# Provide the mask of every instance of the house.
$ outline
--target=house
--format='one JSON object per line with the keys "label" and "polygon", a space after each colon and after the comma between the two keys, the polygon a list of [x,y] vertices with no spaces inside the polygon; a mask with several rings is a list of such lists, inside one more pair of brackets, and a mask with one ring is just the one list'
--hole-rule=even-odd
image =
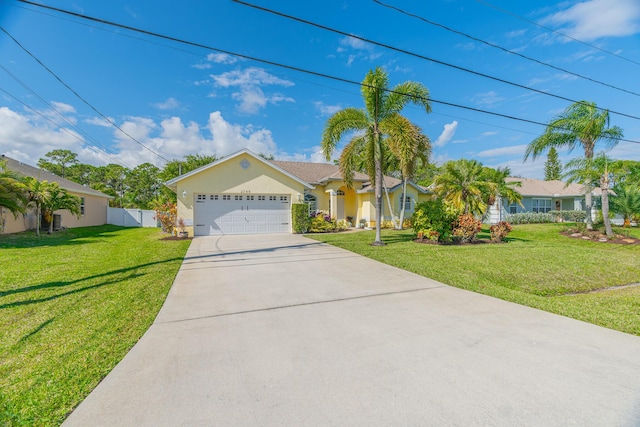
{"label": "house", "polygon": [[[370,179],[366,174],[356,173],[353,182],[353,188],[347,188],[338,167],[332,164],[267,160],[252,152],[245,149],[171,180],[165,184],[177,193],[178,217],[183,219],[190,235],[233,234],[292,232],[291,204],[307,202],[312,210],[322,210],[328,212],[332,218],[339,220],[349,217],[356,223],[363,219],[369,226],[375,226],[375,207],[374,190]],[[415,204],[427,198],[429,194],[426,189],[413,183],[408,183],[405,203],[407,216],[411,216]],[[402,181],[392,177],[384,177],[394,212],[397,216],[401,205]],[[383,214],[385,219],[391,219],[385,197]]]}
{"label": "house", "polygon": [[[568,184],[558,180],[547,181],[528,178],[520,178],[508,177],[506,182],[520,182],[521,186],[513,188],[522,195],[522,206],[517,203],[512,203],[498,198],[488,211],[487,221],[493,224],[506,219],[508,215],[525,212],[546,213],[552,211],[585,210],[585,190],[583,185],[574,183]],[[601,192],[600,188],[595,188],[592,192],[594,202],[600,198]],[[592,216],[595,221],[596,209],[592,209]]]}
{"label": "house", "polygon": [[[6,162],[6,168],[19,174],[35,178],[41,181],[55,182],[70,193],[81,198],[81,214],[80,219],[66,210],[54,211],[54,225],[61,227],[78,227],[102,225],[107,224],[107,213],[108,201],[113,197],[58,176],[49,172],[26,164],[2,155],[0,159]],[[35,213],[31,211],[15,218],[12,214],[5,209],[0,208],[0,217],[3,227],[0,227],[0,233],[4,234],[21,232],[30,229],[35,229],[36,223]]]}

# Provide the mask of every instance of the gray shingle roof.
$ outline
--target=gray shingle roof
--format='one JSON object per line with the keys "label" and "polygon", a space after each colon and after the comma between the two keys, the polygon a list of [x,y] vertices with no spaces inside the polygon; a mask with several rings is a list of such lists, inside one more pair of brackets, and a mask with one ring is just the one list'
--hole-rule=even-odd
{"label": "gray shingle roof", "polygon": [[[505,181],[510,182],[518,181],[522,183],[520,187],[514,187],[514,189],[524,196],[566,197],[575,197],[584,196],[585,193],[583,185],[574,183],[568,185],[561,181],[556,180],[546,181],[529,178],[520,178],[508,177]],[[600,189],[595,189],[592,193],[600,195]]]}
{"label": "gray shingle roof", "polygon": [[107,198],[112,198],[112,197],[96,190],[90,188],[58,176],[50,172],[29,165],[8,157],[2,155],[0,159],[5,160],[7,169],[25,176],[29,176],[37,179],[41,181],[45,180],[49,182],[55,182],[59,184],[61,188],[71,192],[81,194]]}
{"label": "gray shingle roof", "polygon": [[[291,174],[311,184],[319,184],[334,179],[342,179],[342,175],[337,165],[325,163],[317,163],[297,162],[273,160],[271,162]],[[354,177],[354,181],[368,181],[369,179],[368,175],[360,173],[356,173]]]}

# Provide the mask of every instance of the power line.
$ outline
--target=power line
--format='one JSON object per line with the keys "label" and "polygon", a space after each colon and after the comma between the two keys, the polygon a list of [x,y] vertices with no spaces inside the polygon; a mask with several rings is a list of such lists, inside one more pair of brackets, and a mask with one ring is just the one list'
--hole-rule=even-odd
{"label": "power line", "polygon": [[[252,56],[185,40],[179,38],[141,29],[86,15],[50,6],[35,3],[29,0],[17,0],[20,2],[70,15],[83,19],[155,37],[208,50],[226,54],[253,61],[289,70],[298,72],[362,87],[362,83],[357,81],[302,68]],[[481,113],[540,126],[547,127],[548,124],[532,120],[495,112],[435,99],[429,98],[425,98],[430,102]],[[389,89],[380,89],[390,93],[394,93],[404,96],[408,95],[401,92],[395,92]],[[621,139],[618,141],[640,144],[640,141]],[[605,111],[602,107],[597,109]]]}
{"label": "power line", "polygon": [[[107,148],[96,140],[89,134],[78,127],[66,117],[62,114],[52,105],[43,98],[23,81],[12,73],[7,68],[0,64],[0,68],[21,85],[25,89],[44,104],[48,108],[73,128],[96,145],[100,146],[100,152],[118,163],[119,161],[125,166],[130,169],[131,167],[121,160],[116,157],[114,153],[109,153]],[[75,138],[84,144],[92,148],[96,148],[87,143],[87,141],[83,140],[75,134],[60,126],[39,112],[6,91],[2,89],[2,91],[28,108],[40,115],[51,123],[56,127]]]}
{"label": "power line", "polygon": [[514,13],[505,9],[500,8],[488,2],[481,0],[475,0],[479,3],[505,14],[507,14],[541,28],[566,38],[602,52],[608,54],[637,65],[640,65],[640,62],[638,62],[615,53],[604,49],[592,44],[583,41],[548,27]]}
{"label": "power line", "polygon": [[394,10],[404,15],[415,18],[429,24],[446,30],[494,48],[501,50],[505,52],[553,69],[557,70],[576,77],[590,81],[594,83],[636,96],[640,96],[640,93],[629,90],[579,74],[525,55],[479,38],[436,22],[427,19],[421,16],[404,10],[400,8],[383,2],[379,0],[371,0],[375,3],[389,9]]}
{"label": "power line", "polygon": [[[573,103],[580,103],[583,101],[579,101],[559,95],[530,87],[525,85],[513,82],[497,77],[489,75],[473,70],[442,61],[413,52],[349,33],[320,24],[280,12],[260,6],[245,2],[241,0],[231,0],[235,3],[249,7],[308,25],[368,43],[397,52],[445,66],[486,78],[516,87],[556,98]],[[597,109],[633,119],[640,120],[640,117],[607,109],[606,108],[596,107]],[[28,0],[18,0],[25,2]]]}
{"label": "power line", "polygon": [[0,26],[0,29],[9,37],[24,51],[37,62],[64,86],[78,98],[95,112],[129,138],[153,154],[167,162],[169,162],[169,160],[144,144],[125,131],[111,119],[102,113],[88,101],[84,98],[63,80],[53,71],[9,33],[4,27]]}

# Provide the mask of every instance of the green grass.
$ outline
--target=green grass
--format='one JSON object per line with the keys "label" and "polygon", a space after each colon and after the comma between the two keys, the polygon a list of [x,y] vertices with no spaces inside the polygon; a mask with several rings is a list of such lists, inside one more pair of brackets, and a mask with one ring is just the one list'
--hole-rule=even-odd
{"label": "green grass", "polygon": [[[383,231],[384,248],[369,245],[374,239],[373,231],[354,233],[322,234],[308,235],[313,238],[450,285],[589,322],[640,336],[640,286],[585,294],[589,291],[640,282],[640,245],[622,245],[573,239],[559,234],[563,226],[559,224],[515,225],[505,244],[483,244],[460,246],[444,246],[413,243],[413,234],[409,231]],[[640,230],[631,230],[631,236],[640,237]],[[484,230],[480,237],[488,237],[488,230]]]}
{"label": "green grass", "polygon": [[162,235],[157,229],[129,228],[103,226],[72,229],[38,238],[32,233],[0,236],[0,425],[59,425],[71,411],[126,354],[153,322],[179,269],[189,241],[161,241]]}

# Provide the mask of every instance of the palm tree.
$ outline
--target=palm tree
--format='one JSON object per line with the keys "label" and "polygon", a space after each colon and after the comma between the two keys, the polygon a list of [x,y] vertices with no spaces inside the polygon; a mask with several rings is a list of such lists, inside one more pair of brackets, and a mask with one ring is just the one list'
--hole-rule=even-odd
{"label": "palm tree", "polygon": [[484,198],[484,200],[487,206],[492,206],[498,198],[506,200],[510,203],[519,203],[522,207],[522,195],[513,187],[521,187],[521,181],[511,181],[507,182],[506,178],[510,176],[511,172],[508,167],[494,169],[488,167],[484,167],[482,173],[481,181],[486,182],[486,192]]}
{"label": "palm tree", "polygon": [[[614,146],[623,136],[623,130],[617,126],[609,127],[609,114],[607,110],[599,110],[594,102],[581,101],[571,105],[561,114],[553,119],[547,126],[543,135],[533,140],[528,146],[524,158],[525,162],[531,155],[535,159],[546,150],[552,148],[568,148],[570,152],[581,144],[585,159],[593,159],[596,142],[602,141],[610,147]],[[591,216],[592,202],[591,190],[586,186],[585,200],[587,215],[587,225],[588,229],[593,229]]]}
{"label": "palm tree", "polygon": [[483,214],[487,209],[486,195],[492,192],[491,184],[485,181],[483,174],[483,167],[481,163],[475,160],[460,159],[455,161],[449,161],[444,164],[441,173],[434,179],[434,192],[448,202],[458,209],[462,210],[464,214]]}
{"label": "palm tree", "polygon": [[67,192],[66,190],[61,188],[56,182],[50,183],[48,188],[49,196],[43,204],[43,214],[49,218],[49,226],[48,233],[52,234],[54,225],[53,216],[54,212],[58,210],[66,210],[80,218],[81,210],[81,202],[80,198]]}
{"label": "palm tree", "polygon": [[401,173],[403,186],[402,189],[401,200],[400,221],[399,228],[402,229],[404,221],[405,211],[406,188],[408,180],[413,178],[414,173],[418,163],[427,164],[431,149],[430,141],[428,137],[422,133],[420,127],[416,126],[403,116],[398,115],[394,119],[390,120],[390,131],[386,141],[389,148],[394,157],[397,159],[398,167]]}
{"label": "palm tree", "polygon": [[422,106],[428,114],[431,110],[428,88],[419,83],[408,81],[397,85],[390,90],[388,88],[389,83],[387,74],[380,66],[367,73],[360,88],[366,108],[346,108],[335,113],[327,120],[321,144],[326,160],[330,159],[338,144],[346,133],[356,133],[343,149],[339,161],[339,166],[346,184],[351,189],[359,155],[364,154],[366,169],[369,175],[373,177],[376,213],[376,235],[373,245],[383,245],[380,230],[382,219],[382,196],[384,161],[384,138],[394,129],[393,125],[400,121],[398,117],[405,106],[410,103]]}
{"label": "palm tree", "polygon": [[26,187],[21,176],[5,169],[6,165],[6,162],[0,162],[0,208],[7,208],[17,219],[17,215],[24,212],[28,201],[27,198]]}
{"label": "palm tree", "polygon": [[626,184],[619,184],[613,187],[613,194],[610,199],[610,207],[613,212],[623,215],[624,221],[624,227],[630,227],[631,218],[635,215],[640,214],[640,190],[637,186]]}
{"label": "palm tree", "polygon": [[35,209],[36,223],[36,235],[40,237],[40,225],[42,209],[45,206],[51,195],[50,190],[50,185],[47,180],[40,181],[32,177],[26,177],[25,180],[28,192],[28,203]]}
{"label": "palm tree", "polygon": [[566,172],[564,176],[568,183],[577,182],[581,183],[586,186],[589,194],[595,186],[599,186],[601,190],[601,206],[606,235],[612,237],[613,233],[609,216],[609,201],[608,197],[612,173],[611,168],[612,159],[607,158],[603,151],[593,158],[579,158],[569,161],[565,166]]}

